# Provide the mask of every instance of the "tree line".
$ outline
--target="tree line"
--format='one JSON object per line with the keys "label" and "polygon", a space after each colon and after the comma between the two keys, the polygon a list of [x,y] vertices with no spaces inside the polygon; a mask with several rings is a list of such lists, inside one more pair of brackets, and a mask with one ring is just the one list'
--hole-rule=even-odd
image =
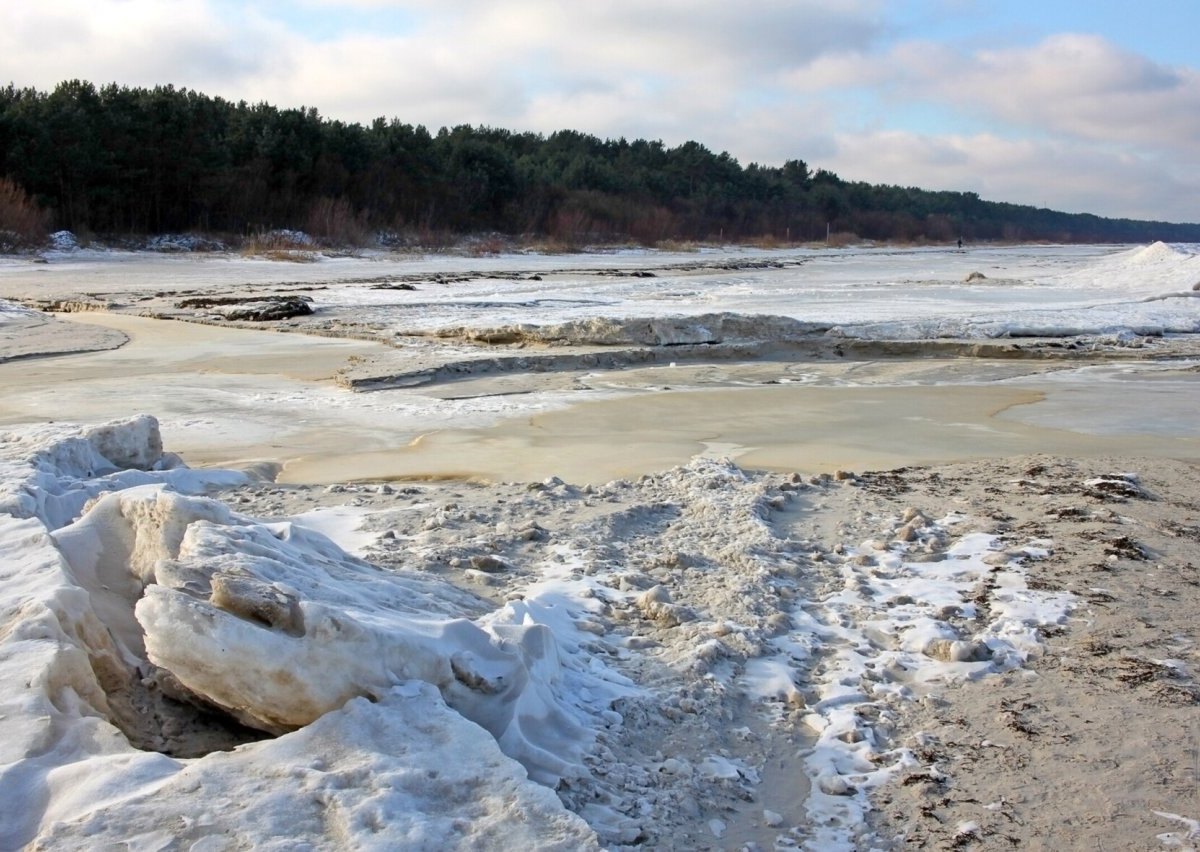
{"label": "tree line", "polygon": [[982,200],[972,192],[941,192],[847,181],[795,158],[780,166],[746,165],[693,141],[669,148],[660,141],[604,139],[572,130],[543,134],[464,125],[436,131],[382,117],[366,125],[323,118],[315,108],[281,109],[266,103],[234,102],[171,86],[135,88],[73,80],[46,92],[11,85],[0,90],[0,176],[12,195],[45,211],[48,226],[103,235],[196,232],[248,235],[278,228],[299,229],[332,242],[356,242],[382,230],[431,239],[438,235],[489,232],[587,242],[632,240],[650,245],[666,240],[823,241],[832,231],[875,240],[927,241],[1040,240],[1067,242],[1200,241],[1200,226],[1106,218]]}

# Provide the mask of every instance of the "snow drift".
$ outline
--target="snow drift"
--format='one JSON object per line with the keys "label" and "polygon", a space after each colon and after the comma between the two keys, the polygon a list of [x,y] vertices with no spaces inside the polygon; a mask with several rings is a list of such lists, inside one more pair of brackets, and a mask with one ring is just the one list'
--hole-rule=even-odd
{"label": "snow drift", "polygon": [[[549,789],[528,781],[527,773],[548,784],[577,771],[583,729],[556,698],[557,647],[544,626],[496,623],[483,628],[466,617],[482,610],[479,602],[439,581],[384,571],[348,556],[322,535],[285,524],[259,524],[206,497],[182,494],[240,474],[197,474],[164,456],[154,418],[143,417],[79,434],[50,429],[5,437],[0,498],[0,613],[0,678],[19,687],[0,700],[0,786],[10,793],[0,805],[0,847],[92,848],[102,839],[155,845],[174,837],[230,836],[258,847],[273,835],[286,835],[286,843],[340,844],[349,837],[362,848],[450,848],[508,843],[530,848],[590,848],[595,836]],[[296,778],[294,785],[265,784],[264,774]],[[282,736],[271,741],[243,726]],[[201,803],[191,795],[201,785],[207,793]]]}

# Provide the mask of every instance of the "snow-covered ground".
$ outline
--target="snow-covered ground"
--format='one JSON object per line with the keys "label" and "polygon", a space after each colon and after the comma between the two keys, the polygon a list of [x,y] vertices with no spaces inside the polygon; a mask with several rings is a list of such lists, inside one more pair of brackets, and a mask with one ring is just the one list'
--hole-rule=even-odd
{"label": "snow-covered ground", "polygon": [[[466,580],[510,585],[502,607],[416,566],[431,544],[403,529],[450,530],[458,525],[451,504],[369,512],[335,508],[298,513],[289,521],[260,522],[200,493],[247,485],[241,473],[189,470],[162,452],[155,421],[145,417],[84,432],[55,427],[6,435],[0,543],[5,553],[4,717],[4,847],[87,848],[120,840],[148,846],[222,836],[229,844],[453,848],[583,848],[655,838],[698,821],[671,811],[682,792],[705,802],[707,834],[717,842],[737,820],[725,811],[758,784],[769,736],[743,731],[758,746],[757,761],[723,748],[713,727],[738,703],[762,701],[760,726],[787,709],[816,739],[785,784],[814,786],[793,810],[752,818],[760,831],[820,848],[855,842],[871,788],[913,763],[905,749],[888,748],[859,708],[883,696],[911,694],[913,684],[1016,668],[1039,643],[1037,627],[1063,621],[1071,596],[1029,591],[1018,563],[1042,551],[1000,552],[994,536],[956,531],[966,518],[909,516],[891,544],[869,540],[853,564],[877,566],[820,604],[794,594],[813,545],[791,537],[773,519],[807,486],[750,478],[726,462],[705,461],[635,484],[621,481],[583,495],[556,481],[486,531],[496,537],[549,544],[517,573],[503,552],[466,557]],[[624,733],[647,725],[639,716],[662,702],[666,714],[697,716],[695,743],[616,757]],[[990,574],[1002,590],[974,633],[965,635],[945,614]],[[616,555],[636,542],[619,527],[649,525],[674,500],[683,514],[658,553]],[[619,504],[570,535],[547,518],[582,500]],[[906,541],[946,551],[946,563],[905,562]],[[686,586],[659,562],[662,558],[693,564]],[[904,601],[860,620],[872,596]],[[385,567],[347,555],[321,528]],[[648,770],[672,778],[669,785],[638,780]],[[591,827],[551,795],[556,787]],[[389,557],[380,552],[399,539],[408,543]],[[864,646],[863,632],[892,639]],[[679,674],[650,674],[664,664]]]}
{"label": "snow-covered ground", "polygon": [[[650,279],[625,275],[583,276],[566,271],[554,274],[558,259],[531,264],[525,257],[512,258],[509,267],[543,277],[539,281],[470,281],[431,292],[426,288],[405,292],[346,287],[317,297],[318,303],[395,310],[392,323],[404,330],[562,323],[598,317],[654,317],[723,313],[785,317],[819,326],[832,326],[845,336],[890,339],[1023,336],[1131,331],[1137,334],[1200,331],[1200,312],[1192,288],[1200,279],[1200,264],[1195,247],[1158,245],[1129,250],[1070,248],[981,249],[963,253],[937,250],[843,252],[759,252],[716,260],[699,274],[688,267],[706,264],[704,257],[682,262],[676,257],[662,259],[663,270]],[[631,271],[627,264],[638,255],[627,255],[611,266],[616,272]],[[750,268],[720,269],[722,262],[744,263]]]}
{"label": "snow-covered ground", "polygon": [[[841,329],[846,335],[905,338],[937,336],[997,337],[1054,333],[1077,334],[1116,331],[1192,333],[1200,329],[1193,287],[1200,279],[1197,246],[1157,244],[1141,247],[990,247],[959,251],[936,249],[755,250],[737,249],[674,253],[632,251],[577,255],[504,255],[492,257],[369,254],[293,264],[227,255],[166,256],[153,253],[79,251],[48,253],[49,263],[33,264],[21,259],[0,259],[0,295],[39,298],[177,293],[283,284],[310,295],[318,309],[350,306],[397,329],[426,331],[457,326],[547,325],[598,317],[656,317],[718,313],[778,316]],[[377,286],[401,279],[417,282],[411,291]]]}
{"label": "snow-covered ground", "polygon": [[[133,342],[115,352],[0,363],[5,388],[0,473],[0,849],[477,848],[856,848],[889,842],[866,823],[874,791],[923,764],[919,747],[896,734],[903,707],[944,685],[1022,671],[1081,607],[1080,591],[1029,582],[1030,569],[1057,547],[986,503],[1005,483],[986,479],[935,507],[900,507],[871,495],[904,492],[891,478],[746,472],[721,455],[735,444],[714,439],[673,468],[584,486],[553,478],[527,484],[392,484],[277,487],[246,472],[187,468],[153,417],[127,415],[156,408],[196,452],[245,437],[257,448],[286,443],[280,463],[312,433],[367,449],[370,432],[463,428],[572,405],[582,386],[547,384],[446,399],[399,390],[357,395],[330,385],[331,365],[378,344],[175,325],[155,345],[139,349],[140,328],[161,322],[131,320]],[[599,323],[719,315],[783,317],[840,340],[1052,336],[1151,350],[1142,337],[1200,333],[1200,268],[1195,247],[1156,245],[1133,249],[1047,247],[937,251],[618,253],[587,257],[341,258],[290,267],[242,258],[202,258],[59,250],[45,264],[0,260],[0,296],[108,301],[118,310],[144,295],[285,284],[309,291],[320,316],[354,317],[374,335]],[[930,376],[810,365],[815,385],[1037,386],[1047,399],[1018,417],[1107,439],[1195,440],[1193,364],[1150,360],[1078,364],[1017,378],[993,364],[959,362]],[[1073,484],[1082,500],[1140,491],[1137,477],[1117,471]],[[412,290],[378,290],[358,279],[429,275]],[[0,334],[38,318],[0,299]],[[54,425],[83,411],[106,426]],[[609,397],[645,390],[615,383]],[[821,515],[844,498],[849,514]]]}

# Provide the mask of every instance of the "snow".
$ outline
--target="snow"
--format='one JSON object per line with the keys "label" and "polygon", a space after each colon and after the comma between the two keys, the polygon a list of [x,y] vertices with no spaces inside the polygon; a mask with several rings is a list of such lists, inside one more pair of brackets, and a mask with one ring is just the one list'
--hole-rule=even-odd
{"label": "snow", "polygon": [[[556,695],[561,666],[554,637],[545,626],[496,620],[483,627],[460,614],[479,610],[478,602],[439,581],[387,573],[349,556],[321,534],[288,523],[262,525],[214,500],[173,491],[230,481],[216,473],[118,470],[106,450],[126,463],[161,462],[156,422],[143,417],[73,435],[61,428],[6,437],[3,475],[7,498],[0,519],[3,631],[0,641],[0,675],[7,686],[0,723],[1,847],[94,848],[102,839],[156,847],[172,837],[204,838],[217,832],[265,848],[334,845],[350,836],[363,848],[470,848],[502,842],[530,848],[587,848],[595,846],[593,831],[563,808],[546,784],[580,771],[577,754],[589,742],[582,719]],[[132,747],[153,721],[127,695],[140,682],[194,696],[282,737],[181,760]],[[324,815],[331,806],[341,811],[344,825],[330,825]]]}
{"label": "snow", "polygon": [[77,251],[80,247],[77,238],[71,231],[65,230],[60,230],[49,235],[48,240],[51,246],[54,251],[64,252]]}
{"label": "snow", "polygon": [[[1200,303],[1193,288],[1200,280],[1200,247],[1159,243],[1135,248],[1049,246],[978,248],[963,253],[938,249],[764,250],[742,249],[684,253],[633,251],[578,255],[509,254],[483,258],[367,252],[298,265],[220,254],[202,262],[158,253],[80,250],[49,253],[50,264],[40,267],[35,282],[43,290],[88,274],[90,292],[157,292],[166,273],[183,288],[196,289],[228,282],[338,282],[338,286],[312,291],[314,309],[354,307],[363,321],[378,322],[399,332],[427,332],[455,328],[479,329],[584,323],[606,318],[661,318],[726,313],[788,319],[835,331],[850,338],[1021,337],[1040,334],[1193,333],[1200,329]],[[430,276],[412,292],[372,288],[382,275]],[[29,264],[0,263],[0,275],[27,276]],[[654,268],[655,278],[632,277],[631,272]],[[976,271],[985,278],[966,281]]]}
{"label": "snow", "polygon": [[[915,763],[906,748],[880,753],[869,714],[861,712],[885,694],[913,697],[931,683],[975,678],[1021,667],[1030,655],[1041,653],[1039,629],[1063,623],[1076,605],[1072,594],[1028,589],[1022,564],[1037,547],[1016,553],[998,550],[996,536],[974,532],[954,538],[957,515],[920,524],[913,542],[871,540],[850,553],[863,558],[846,562],[844,591],[827,597],[820,605],[802,600],[791,616],[799,628],[794,634],[774,642],[777,653],[747,668],[747,690],[764,698],[781,693],[780,684],[800,682],[817,647],[831,660],[812,683],[816,699],[804,721],[818,736],[805,761],[815,786],[806,807],[814,829],[813,849],[852,847],[854,827],[861,824],[870,807],[866,793]],[[999,590],[992,596],[988,620],[968,634],[956,622],[977,623],[972,596],[993,581]],[[944,558],[929,562],[916,558],[926,544],[945,542]]]}
{"label": "snow", "polygon": [[377,534],[362,530],[362,522],[368,511],[349,506],[341,506],[318,509],[292,516],[290,520],[294,526],[320,533],[328,538],[349,554],[361,557],[366,547],[377,539]]}
{"label": "snow", "polygon": [[1163,833],[1156,836],[1164,848],[1178,849],[1191,851],[1197,849],[1197,843],[1200,839],[1200,820],[1193,819],[1168,812],[1154,811],[1154,814],[1164,819],[1179,823],[1184,826],[1184,830]]}
{"label": "snow", "polygon": [[0,299],[0,327],[7,323],[23,319],[27,319],[39,316],[41,314],[36,311],[7,300]]}
{"label": "snow", "polygon": [[[816,251],[743,252],[735,260],[771,262],[781,267],[735,269],[698,276],[684,268],[677,272],[668,267],[676,257],[643,256],[643,262],[668,266],[654,278],[587,275],[569,268],[582,262],[521,256],[492,260],[495,268],[542,273],[543,280],[474,280],[404,292],[350,286],[318,295],[317,304],[357,306],[404,332],[584,324],[608,317],[669,318],[731,313],[749,317],[786,318],[853,338],[886,339],[1027,337],[1048,334],[1098,334],[1129,330],[1138,335],[1200,331],[1200,302],[1188,297],[1200,276],[1196,247],[1156,245],[1130,250],[1041,248],[983,249],[962,254],[930,250],[831,253]],[[983,281],[964,282],[970,271],[987,270]],[[545,275],[548,262],[568,268],[560,275]],[[687,338],[702,340],[702,328]]]}
{"label": "snow", "polygon": [[[80,761],[69,777],[46,779],[54,806],[44,816],[46,827],[35,839],[43,848],[87,850],[110,844],[144,848],[248,848],[282,850],[301,848],[438,849],[518,848],[554,850],[598,849],[584,821],[563,809],[551,789],[528,782],[518,764],[503,755],[489,735],[448,709],[433,686],[416,681],[395,685],[374,702],[359,697],[294,734],[185,763],[156,755]],[[65,791],[74,791],[73,801],[57,802]]]}

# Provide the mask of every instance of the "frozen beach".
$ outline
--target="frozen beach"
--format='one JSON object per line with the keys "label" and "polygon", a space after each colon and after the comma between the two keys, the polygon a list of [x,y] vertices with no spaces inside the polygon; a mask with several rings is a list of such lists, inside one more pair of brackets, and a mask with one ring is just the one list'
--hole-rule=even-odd
{"label": "frozen beach", "polygon": [[[1154,356],[1189,353],[1200,322],[1197,255],[1185,248],[1159,244],[1135,249],[1042,247],[945,251],[928,250],[631,252],[576,256],[371,256],[292,264],[225,256],[202,259],[141,253],[62,252],[45,264],[0,261],[0,296],[79,310],[59,334],[4,324],[9,347],[83,345],[91,336],[130,341],[118,349],[79,358],[31,359],[6,365],[0,425],[53,420],[95,422],[147,410],[158,415],[172,450],[197,463],[233,465],[263,460],[282,465],[283,481],[331,483],[344,478],[483,476],[496,480],[570,475],[573,481],[595,483],[681,464],[712,446],[755,467],[816,472],[844,465],[859,467],[978,458],[1019,451],[1091,452],[1099,434],[1119,434],[1129,452],[1194,456],[1196,434],[1188,414],[1197,378],[1188,361]],[[267,324],[270,328],[324,335],[321,340],[268,333],[262,324],[226,320],[229,311],[273,299],[308,298],[313,313]],[[219,328],[149,321],[146,317],[199,319]],[[140,404],[129,406],[129,383],[138,384]],[[634,439],[613,444],[615,423]],[[340,387],[388,392],[347,395]],[[1086,358],[1088,348],[1111,358]]]}
{"label": "frozen beach", "polygon": [[[988,849],[1051,839],[1069,847],[1190,848],[1200,840],[1194,770],[1200,527],[1195,474],[1200,456],[1200,260],[1195,246],[648,252],[560,256],[369,255],[288,264],[244,257],[79,251],[0,259],[0,523],[3,683],[0,848],[422,848],[888,849],[908,844]],[[279,320],[248,320],[240,309],[290,303],[307,308]]]}

